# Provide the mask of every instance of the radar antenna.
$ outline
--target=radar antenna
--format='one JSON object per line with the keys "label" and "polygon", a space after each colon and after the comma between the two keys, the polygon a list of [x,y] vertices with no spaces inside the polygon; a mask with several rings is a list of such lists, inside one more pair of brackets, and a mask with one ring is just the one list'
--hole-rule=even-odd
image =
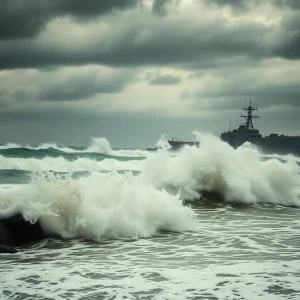
{"label": "radar antenna", "polygon": [[253,119],[256,119],[260,117],[251,113],[256,110],[257,110],[257,107],[253,107],[251,104],[251,97],[250,99],[250,103],[248,107],[243,107],[243,111],[244,110],[248,113],[244,115],[242,115],[240,116],[246,120],[244,124],[247,129],[250,130],[254,130],[253,121]]}

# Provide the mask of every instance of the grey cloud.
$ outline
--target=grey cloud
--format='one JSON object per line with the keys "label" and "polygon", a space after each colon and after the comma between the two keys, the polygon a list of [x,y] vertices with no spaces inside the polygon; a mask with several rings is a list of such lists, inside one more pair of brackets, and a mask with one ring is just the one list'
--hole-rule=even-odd
{"label": "grey cloud", "polygon": [[71,101],[81,100],[91,98],[98,94],[117,93],[121,92],[125,87],[135,80],[135,76],[133,72],[129,71],[116,71],[99,69],[94,66],[84,70],[80,73],[78,69],[62,69],[48,70],[45,72],[29,71],[27,72],[11,71],[6,75],[2,75],[2,80],[0,83],[0,106],[12,107],[18,103],[26,101]]}
{"label": "grey cloud", "polygon": [[51,100],[55,101],[64,100],[79,100],[89,98],[99,93],[116,93],[122,91],[124,87],[128,84],[132,77],[129,73],[114,76],[110,76],[102,78],[91,74],[83,76],[74,76],[65,80],[52,84],[42,90],[38,96],[39,99],[46,100]]}
{"label": "grey cloud", "polygon": [[153,0],[152,9],[153,12],[158,15],[165,15],[167,12],[169,7],[172,6],[176,6],[180,4],[181,0]]}
{"label": "grey cloud", "polygon": [[272,4],[279,7],[283,8],[285,7],[289,7],[289,8],[297,10],[300,9],[300,1],[298,0],[269,0],[271,4]]}
{"label": "grey cloud", "polygon": [[181,93],[181,98],[193,101],[193,105],[196,109],[209,110],[234,110],[239,109],[252,98],[253,102],[262,109],[266,109],[275,106],[295,108],[300,109],[300,86],[298,80],[300,75],[299,62],[288,62],[275,59],[251,67],[247,66],[231,67],[207,70],[206,72],[195,72],[190,78],[199,83],[199,87],[195,89],[186,89]]}
{"label": "grey cloud", "polygon": [[[296,59],[300,57],[300,28],[299,24],[300,12],[296,12],[283,18],[282,24],[266,26],[256,23],[250,23],[236,26],[232,26],[223,19],[214,20],[206,24],[190,26],[189,22],[182,20],[174,21],[158,20],[146,14],[144,18],[137,14],[130,22],[125,17],[119,16],[118,20],[106,20],[111,28],[111,32],[105,38],[101,38],[96,33],[89,44],[79,39],[73,49],[69,47],[67,36],[64,42],[54,39],[51,44],[45,39],[15,39],[22,37],[33,37],[41,32],[50,17],[62,15],[70,15],[78,19],[96,16],[117,9],[123,9],[137,5],[138,0],[89,1],[73,0],[56,0],[50,1],[30,0],[26,1],[18,0],[0,0],[4,9],[0,10],[0,18],[3,24],[0,28],[0,37],[7,40],[0,42],[0,69],[39,67],[44,67],[54,65],[80,65],[90,63],[117,66],[176,64],[187,64],[191,67],[212,67],[224,62],[223,58],[241,57],[257,60],[269,57],[281,57],[291,59]],[[177,5],[180,0],[153,0],[153,10],[157,13],[163,13],[169,5]],[[224,4],[243,7],[250,1],[225,0],[209,0],[219,5]],[[151,28],[150,33],[139,44],[135,43],[141,29]],[[290,2],[282,0],[278,2],[282,5]],[[297,2],[292,0],[293,8]],[[275,44],[269,41],[277,41]],[[15,40],[10,40],[13,36]]]}
{"label": "grey cloud", "polygon": [[[89,63],[94,63],[115,66],[175,64],[188,64],[192,67],[207,65],[211,66],[224,57],[245,56],[260,58],[270,55],[266,49],[260,49],[261,43],[260,37],[269,33],[271,28],[252,24],[246,24],[239,27],[230,26],[223,20],[203,26],[196,26],[190,27],[190,24],[184,21],[166,22],[160,25],[150,18],[146,24],[144,19],[140,18],[130,24],[121,27],[117,26],[115,31],[103,41],[97,37],[89,44],[80,43],[73,48],[68,47],[66,38],[66,50],[60,41],[46,46],[39,40],[32,42],[14,41],[3,43],[0,49],[0,69],[35,67],[53,65],[79,65]],[[134,43],[143,27],[151,27],[151,32],[143,42],[138,44]]]}
{"label": "grey cloud", "polygon": [[25,37],[31,37],[35,36],[42,30],[49,19],[49,12],[50,6],[48,1],[32,0],[28,0],[24,1],[20,0],[0,0],[0,18],[1,22],[0,31],[0,40],[7,39]]}
{"label": "grey cloud", "polygon": [[58,36],[49,42],[49,37],[42,36],[34,40],[16,40],[0,42],[0,69],[25,68],[36,68],[57,65],[80,65],[92,63],[113,66],[166,65],[178,65],[190,68],[206,68],[217,67],[226,63],[233,64],[235,60],[240,59],[239,63],[247,63],[251,60],[256,61],[271,57],[279,57],[291,59],[296,59],[300,57],[299,38],[299,16],[296,11],[295,14],[286,16],[281,24],[275,24],[267,26],[249,21],[235,26],[223,19],[212,20],[191,26],[185,19],[163,18],[158,23],[156,18],[148,14],[143,15],[136,13],[132,13],[132,21],[128,23],[128,16],[119,15],[116,23],[113,18],[106,18],[107,32],[103,36],[95,30],[88,44],[83,38],[76,37],[76,40],[72,40],[74,47],[70,47],[67,36],[63,42]]}
{"label": "grey cloud", "polygon": [[[220,6],[228,6],[238,11],[242,11],[248,9],[252,8],[251,7],[262,3],[262,1],[258,0],[250,0],[252,1],[246,0],[205,0],[206,3],[215,5]],[[269,0],[264,2],[264,3],[268,2],[272,5],[282,8],[284,7],[288,7],[292,9],[300,9],[300,1],[298,0]]]}
{"label": "grey cloud", "polygon": [[249,6],[250,2],[251,1],[243,0],[205,0],[206,3],[209,4],[220,6],[229,6],[236,9],[240,10],[244,10],[245,9]]}
{"label": "grey cloud", "polygon": [[283,19],[282,26],[286,34],[282,37],[282,42],[277,49],[274,49],[274,51],[277,55],[281,57],[285,57],[291,59],[299,59],[300,57],[300,11],[298,12],[294,12],[290,14],[289,14]]}
{"label": "grey cloud", "polygon": [[247,81],[243,83],[245,84],[234,87],[233,85],[226,86],[220,89],[216,90],[212,87],[210,91],[196,93],[194,96],[199,97],[213,98],[224,97],[234,98],[236,97],[241,98],[247,96],[247,98],[251,97],[254,98],[259,97],[263,101],[262,105],[283,104],[288,104],[294,106],[300,106],[299,96],[300,94],[300,88],[297,83],[291,84],[286,83],[286,84],[279,85],[275,83],[273,84],[263,85],[259,87],[251,86],[251,84],[247,85]]}
{"label": "grey cloud", "polygon": [[291,59],[299,59],[300,57],[300,32],[294,35],[296,36],[287,44],[285,44],[281,45],[277,50],[276,48],[276,53],[277,53],[279,57],[285,57]]}
{"label": "grey cloud", "polygon": [[181,81],[181,77],[170,75],[159,75],[161,76],[157,76],[150,79],[149,82],[150,85],[175,85],[180,83]]}
{"label": "grey cloud", "polygon": [[128,8],[133,7],[138,4],[139,0],[104,0],[99,1],[95,0],[56,0],[55,13],[58,14],[66,14],[78,17],[86,17],[97,16],[97,15],[110,12],[115,9],[122,10]]}
{"label": "grey cloud", "polygon": [[246,81],[241,85],[237,82],[236,86],[232,85],[226,86],[220,89],[215,89],[212,85],[210,91],[200,92],[202,91],[195,92],[183,91],[182,98],[194,98],[194,107],[199,109],[214,110],[239,110],[244,105],[248,103],[251,97],[253,103],[261,108],[269,108],[275,106],[283,106],[292,107],[300,109],[300,89],[299,85],[295,83],[291,84],[286,83],[282,83],[282,85],[275,84],[267,84],[259,87],[251,86],[250,82],[248,86]]}
{"label": "grey cloud", "polygon": [[5,89],[1,89],[0,92],[0,109],[2,109],[10,106],[11,104],[11,103],[8,98],[8,93]]}
{"label": "grey cloud", "polygon": [[294,9],[300,9],[300,1],[298,0],[278,0],[281,5],[285,6],[289,6]]}
{"label": "grey cloud", "polygon": [[19,38],[31,38],[38,35],[43,30],[50,19],[61,16],[67,15],[83,19],[95,17],[110,12],[115,9],[121,10],[132,7],[138,4],[139,0],[83,0],[54,0],[50,1],[38,0],[0,0],[0,18],[1,22],[0,31],[0,40]]}

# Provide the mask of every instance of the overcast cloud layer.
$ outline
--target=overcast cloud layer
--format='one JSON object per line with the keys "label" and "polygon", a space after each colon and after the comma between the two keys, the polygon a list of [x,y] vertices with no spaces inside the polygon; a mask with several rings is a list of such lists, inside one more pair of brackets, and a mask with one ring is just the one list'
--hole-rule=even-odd
{"label": "overcast cloud layer", "polygon": [[82,0],[0,0],[0,142],[39,143],[49,141],[75,145],[86,144],[91,136],[105,136],[117,147],[150,147],[165,132],[169,137],[190,138],[190,132],[196,129],[213,133],[218,135],[227,128],[231,119],[233,127],[239,125],[240,109],[251,100],[259,109],[260,119],[255,123],[262,133],[274,132],[300,135],[300,49],[300,0],[239,1],[231,0],[111,0],[104,1]]}

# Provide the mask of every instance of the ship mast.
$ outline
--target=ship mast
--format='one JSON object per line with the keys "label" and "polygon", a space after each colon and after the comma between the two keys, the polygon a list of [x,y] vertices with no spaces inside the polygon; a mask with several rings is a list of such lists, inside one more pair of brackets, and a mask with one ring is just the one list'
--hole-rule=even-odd
{"label": "ship mast", "polygon": [[250,100],[250,105],[247,107],[243,107],[243,110],[247,111],[247,114],[245,115],[241,115],[242,118],[246,119],[245,124],[246,129],[250,130],[254,130],[253,121],[253,119],[256,119],[260,117],[251,113],[256,110],[257,110],[257,107],[253,107],[251,104],[251,97]]}

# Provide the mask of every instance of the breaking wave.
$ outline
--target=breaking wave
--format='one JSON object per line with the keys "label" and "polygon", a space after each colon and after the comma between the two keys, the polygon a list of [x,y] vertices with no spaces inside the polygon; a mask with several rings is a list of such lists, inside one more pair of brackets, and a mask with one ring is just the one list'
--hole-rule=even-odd
{"label": "breaking wave", "polygon": [[157,155],[148,157],[141,167],[141,176],[145,181],[159,189],[163,188],[172,194],[180,192],[183,199],[198,199],[200,194],[204,192],[210,192],[217,193],[226,201],[246,203],[258,203],[260,202],[287,205],[300,206],[300,169],[296,158],[289,156],[283,161],[273,158],[266,159],[262,157],[256,148],[251,145],[245,145],[237,149],[234,149],[226,143],[211,135],[197,133],[197,138],[200,142],[201,146],[199,148],[186,146],[175,156],[171,156],[165,151],[158,151]]}
{"label": "breaking wave", "polygon": [[[0,156],[1,169],[27,170],[35,172],[30,183],[10,189],[0,189],[0,215],[7,215],[20,211],[28,221],[40,220],[45,231],[65,238],[82,237],[98,241],[104,238],[135,238],[152,236],[161,230],[179,231],[193,230],[195,225],[195,216],[193,210],[184,204],[184,200],[197,201],[211,201],[203,197],[208,193],[217,193],[222,201],[252,204],[259,203],[272,203],[277,205],[294,206],[300,207],[300,172],[298,158],[287,156],[278,158],[262,156],[256,148],[248,144],[235,150],[214,136],[197,133],[197,138],[200,142],[200,148],[187,146],[177,153],[171,153],[164,147],[140,160],[125,159],[121,160],[111,156],[98,161],[88,157],[78,158],[70,162],[62,157],[29,158],[25,159]],[[110,155],[115,154],[107,140],[94,139],[88,151],[102,151]],[[71,174],[77,171],[90,171],[87,175],[74,179]],[[65,172],[64,174],[56,174],[50,170]],[[118,169],[126,172],[117,173]],[[109,173],[98,173],[103,170]],[[139,172],[133,174],[131,170]]]}
{"label": "breaking wave", "polygon": [[158,190],[150,185],[146,185],[130,173],[122,175],[116,173],[106,174],[92,173],[89,177],[85,177],[75,180],[67,176],[61,177],[48,173],[33,178],[31,184],[7,191],[0,196],[0,216],[7,216],[21,212],[26,220],[33,222],[39,219],[46,234],[59,236],[63,238],[84,238],[99,241],[104,238],[135,238],[148,237],[157,233],[162,230],[175,231],[195,230],[196,223],[194,212],[183,204],[178,196],[173,196],[162,190]]}

